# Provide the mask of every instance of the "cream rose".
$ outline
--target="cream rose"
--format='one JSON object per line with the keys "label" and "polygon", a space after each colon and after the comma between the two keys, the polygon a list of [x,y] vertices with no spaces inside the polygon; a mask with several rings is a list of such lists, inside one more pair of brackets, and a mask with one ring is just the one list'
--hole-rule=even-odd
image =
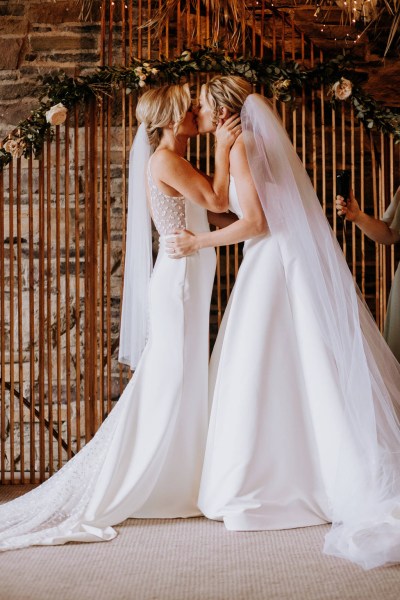
{"label": "cream rose", "polygon": [[9,140],[5,143],[4,148],[4,150],[12,155],[14,159],[19,158],[22,156],[25,147],[25,143],[22,140],[19,139],[15,140]]}
{"label": "cream rose", "polygon": [[290,79],[279,79],[281,80],[277,80],[274,85],[274,88],[279,91],[282,90],[286,90],[290,87],[290,83],[291,83]]}
{"label": "cream rose", "polygon": [[352,84],[349,80],[342,77],[340,80],[333,84],[332,91],[335,96],[338,100],[346,100],[352,93]]}
{"label": "cream rose", "polygon": [[189,62],[191,59],[191,52],[187,50],[186,50],[182,52],[181,57],[183,60]]}
{"label": "cream rose", "polygon": [[66,107],[62,103],[58,103],[49,109],[46,113],[46,121],[52,125],[59,125],[65,122],[67,115],[68,111]]}

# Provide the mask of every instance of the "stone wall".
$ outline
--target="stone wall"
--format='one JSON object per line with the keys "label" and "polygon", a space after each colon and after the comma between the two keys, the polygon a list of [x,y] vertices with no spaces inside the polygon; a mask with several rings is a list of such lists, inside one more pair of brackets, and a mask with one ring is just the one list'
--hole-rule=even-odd
{"label": "stone wall", "polygon": [[[81,414],[81,444],[84,443],[84,384],[85,326],[84,247],[85,213],[84,118],[81,112],[79,124],[79,151],[77,165],[70,149],[70,163],[67,171],[70,184],[69,198],[65,196],[64,128],[60,127],[60,182],[59,205],[61,217],[57,218],[55,183],[55,143],[52,144],[52,163],[49,197],[46,184],[46,210],[49,202],[49,223],[46,214],[45,239],[41,240],[39,231],[39,176],[38,161],[33,161],[33,248],[29,248],[28,161],[21,159],[21,192],[19,202],[21,213],[21,253],[22,257],[21,286],[22,320],[18,320],[18,270],[16,266],[18,255],[16,223],[17,204],[14,200],[13,233],[9,232],[9,169],[5,167],[4,247],[5,265],[3,277],[6,323],[2,330],[6,353],[4,380],[10,381],[10,364],[14,365],[14,389],[30,401],[34,396],[34,407],[38,410],[40,401],[38,377],[40,348],[39,315],[41,300],[39,296],[40,271],[39,256],[41,241],[45,244],[45,266],[49,255],[51,277],[44,282],[45,295],[50,289],[51,299],[49,312],[45,301],[45,370],[44,397],[46,418],[52,415],[55,426],[67,440],[67,393],[71,398],[71,426],[69,442],[74,450],[77,443],[76,411],[78,402]],[[79,22],[79,7],[75,0],[43,1],[0,0],[0,140],[4,138],[37,104],[36,92],[38,75],[61,69],[71,75],[85,74],[98,65],[100,60],[100,1],[95,1],[91,22]],[[121,278],[122,214],[122,128],[112,126],[110,133],[110,217],[111,319],[112,379],[111,392],[113,399],[118,398],[120,387],[117,354],[119,326]],[[10,469],[12,434],[14,449],[14,471],[21,470],[20,443],[22,432],[25,439],[25,472],[29,469],[30,410],[24,406],[21,417],[19,397],[7,391],[2,403],[6,416],[6,470]],[[34,327],[34,387],[30,383],[30,356],[29,307],[31,282],[33,285]],[[66,356],[67,320],[65,277],[67,270],[70,274],[69,323],[71,355]],[[74,185],[76,174],[78,178],[78,196],[80,216],[79,240],[76,245],[74,228],[75,210],[75,192]],[[81,385],[76,389],[76,338],[79,330],[80,335]],[[48,469],[49,451],[52,445],[57,465],[58,443],[46,430],[46,470]],[[14,309],[14,353],[10,354],[10,330],[7,324],[12,305]],[[77,259],[80,264],[80,310],[77,309],[75,267]],[[55,242],[57,227],[60,235],[60,276],[59,287],[57,280],[57,250]],[[35,425],[35,465],[39,466],[40,427]],[[65,248],[65,223],[67,213],[70,220],[70,248]],[[33,282],[29,277],[29,254],[33,251]],[[14,284],[11,290],[10,255],[14,260]],[[70,128],[68,142],[71,150],[74,146],[74,131]],[[20,350],[22,355],[22,382],[18,365]],[[13,165],[14,197],[16,186],[16,164]],[[71,377],[68,390],[66,375],[68,363]],[[58,385],[56,374],[58,359],[61,365]],[[48,380],[49,364],[53,368],[50,386]],[[51,244],[47,238],[47,225],[51,232]],[[21,347],[17,343],[21,326]],[[48,353],[47,337],[50,341],[50,357]],[[66,461],[66,453],[62,452],[62,462]],[[50,397],[54,408],[49,410]],[[12,412],[15,425],[11,427]]]}
{"label": "stone wall", "polygon": [[0,0],[0,138],[4,137],[16,123],[27,116],[30,110],[35,104],[36,79],[38,75],[61,69],[72,75],[84,72],[99,64],[100,52],[100,1],[95,2],[91,22],[79,22],[79,4],[74,0],[43,0],[39,2],[27,0]]}

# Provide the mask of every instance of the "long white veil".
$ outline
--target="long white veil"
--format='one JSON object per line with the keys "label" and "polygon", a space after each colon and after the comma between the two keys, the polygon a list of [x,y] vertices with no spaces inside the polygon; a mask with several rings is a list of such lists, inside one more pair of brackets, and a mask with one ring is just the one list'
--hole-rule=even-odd
{"label": "long white veil", "polygon": [[139,360],[147,340],[148,332],[148,304],[149,284],[153,266],[152,251],[151,218],[146,195],[146,179],[147,167],[151,152],[151,148],[145,126],[141,124],[138,129],[130,152],[129,167],[128,202],[128,216],[122,309],[120,329],[119,362],[127,364],[134,370]]}
{"label": "long white veil", "polygon": [[[241,113],[242,126],[246,150],[252,174],[271,232],[278,240],[285,271],[289,296],[296,294],[296,281],[300,278],[307,283],[309,311],[314,317],[319,337],[331,358],[337,389],[340,430],[333,432],[337,442],[332,450],[334,467],[328,492],[334,523],[326,538],[324,552],[353,560],[365,568],[400,561],[400,428],[398,419],[400,400],[400,366],[387,346],[354,283],[341,249],[322,210],[311,182],[283,126],[266,99],[254,93],[247,98]],[[314,359],[314,369],[318,371],[318,355]]]}

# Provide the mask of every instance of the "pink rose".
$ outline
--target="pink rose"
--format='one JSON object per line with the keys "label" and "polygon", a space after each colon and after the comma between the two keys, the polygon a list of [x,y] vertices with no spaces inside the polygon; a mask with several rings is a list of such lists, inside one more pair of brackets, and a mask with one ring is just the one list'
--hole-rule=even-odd
{"label": "pink rose", "polygon": [[14,159],[19,158],[22,156],[25,147],[25,143],[21,140],[19,139],[15,139],[17,140],[8,140],[4,145],[4,150],[12,155]]}

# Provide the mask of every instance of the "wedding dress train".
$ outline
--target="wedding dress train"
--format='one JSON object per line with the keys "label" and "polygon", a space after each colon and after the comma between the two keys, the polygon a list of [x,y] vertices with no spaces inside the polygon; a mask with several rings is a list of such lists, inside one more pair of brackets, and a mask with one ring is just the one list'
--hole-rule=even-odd
{"label": "wedding dress train", "polygon": [[71,541],[88,542],[112,539],[116,534],[112,526],[128,518],[166,518],[198,516],[197,500],[208,422],[208,335],[209,309],[215,269],[215,251],[207,248],[187,258],[172,261],[164,251],[165,236],[184,226],[196,232],[208,230],[207,211],[181,197],[168,197],[158,190],[149,173],[149,184],[155,224],[160,234],[160,248],[149,287],[149,339],[135,372],[117,403],[92,440],[58,472],[37,488],[22,497],[0,507],[0,551],[35,545],[62,544]]}

